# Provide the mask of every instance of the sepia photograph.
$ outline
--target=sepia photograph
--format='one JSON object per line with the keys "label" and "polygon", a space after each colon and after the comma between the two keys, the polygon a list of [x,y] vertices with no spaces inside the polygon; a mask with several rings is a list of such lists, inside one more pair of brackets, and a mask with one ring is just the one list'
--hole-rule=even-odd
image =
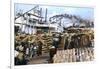
{"label": "sepia photograph", "polygon": [[31,4],[15,3],[14,6],[14,42],[14,65],[28,65],[43,64],[47,64],[64,63],[83,62],[88,62],[93,61],[95,57],[94,54],[94,14],[94,8],[90,7],[84,7],[66,6],[48,5]]}

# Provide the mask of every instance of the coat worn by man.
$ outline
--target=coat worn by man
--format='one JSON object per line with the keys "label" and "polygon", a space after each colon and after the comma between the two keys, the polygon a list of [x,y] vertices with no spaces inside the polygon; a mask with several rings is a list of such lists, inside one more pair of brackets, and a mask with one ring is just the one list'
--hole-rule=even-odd
{"label": "coat worn by man", "polygon": [[37,53],[38,57],[40,55],[42,55],[42,42],[39,41],[38,44],[38,48]]}
{"label": "coat worn by man", "polygon": [[18,56],[15,58],[15,65],[26,65],[27,63],[26,58],[25,60],[25,56],[23,52],[19,52]]}
{"label": "coat worn by man", "polygon": [[49,53],[50,57],[50,63],[53,63],[53,58],[57,51],[57,49],[53,46],[52,46]]}
{"label": "coat worn by man", "polygon": [[56,49],[57,48],[59,47],[60,39],[61,39],[59,34],[55,34],[53,38],[53,47],[54,45]]}

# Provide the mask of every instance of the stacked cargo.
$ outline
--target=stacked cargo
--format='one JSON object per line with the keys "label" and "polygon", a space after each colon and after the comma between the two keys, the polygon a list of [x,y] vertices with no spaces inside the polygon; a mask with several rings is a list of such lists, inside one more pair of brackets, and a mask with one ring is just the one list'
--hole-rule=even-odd
{"label": "stacked cargo", "polygon": [[72,49],[64,50],[56,51],[58,52],[54,55],[53,60],[54,63],[58,63],[71,62],[79,62],[83,61],[81,62],[88,61],[92,61],[94,58],[94,49],[92,48],[74,48]]}
{"label": "stacked cargo", "polygon": [[53,39],[52,41],[52,36],[48,35],[47,40],[47,45],[48,49],[47,47],[48,51],[50,51],[48,50],[52,47]]}
{"label": "stacked cargo", "polygon": [[50,47],[51,49],[52,43],[52,36],[48,35],[44,35],[46,36],[43,36],[42,41],[43,39],[44,43],[42,47],[42,51],[45,52],[49,52]]}

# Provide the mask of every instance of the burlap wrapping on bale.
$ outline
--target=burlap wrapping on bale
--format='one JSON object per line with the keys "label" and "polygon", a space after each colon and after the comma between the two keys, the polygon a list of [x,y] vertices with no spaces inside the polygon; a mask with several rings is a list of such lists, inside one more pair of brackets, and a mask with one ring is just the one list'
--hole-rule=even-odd
{"label": "burlap wrapping on bale", "polygon": [[86,61],[92,61],[94,58],[94,49],[92,48],[75,48],[66,50],[56,51],[58,52],[54,55],[53,60],[53,62],[56,63],[60,63],[69,62],[73,62]]}
{"label": "burlap wrapping on bale", "polygon": [[52,45],[52,36],[48,36],[50,35],[46,36],[48,35],[44,36],[43,35],[42,39],[44,42],[42,49],[43,52],[49,52],[50,49]]}

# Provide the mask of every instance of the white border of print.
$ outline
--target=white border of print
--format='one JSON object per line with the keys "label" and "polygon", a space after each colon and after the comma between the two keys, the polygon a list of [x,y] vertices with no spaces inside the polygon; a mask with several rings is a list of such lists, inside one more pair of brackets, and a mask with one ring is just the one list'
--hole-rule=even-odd
{"label": "white border of print", "polygon": [[[74,0],[76,1],[72,0],[74,1],[70,0],[66,1],[68,0],[56,0],[58,1],[50,0],[12,0],[11,3],[11,32],[10,30],[11,34],[11,43],[10,41],[11,45],[11,68],[14,69],[57,69],[55,68],[59,69],[63,68],[64,69],[68,68],[68,69],[72,68],[70,69],[75,68],[75,69],[77,68],[81,69],[79,68],[89,68],[90,67],[94,69],[94,68],[96,65],[94,64],[98,63],[96,61],[97,59],[96,57],[96,60],[95,60],[91,62],[86,62],[72,63],[66,63],[52,64],[44,64],[30,65],[15,66],[14,65],[14,57],[13,59],[14,55],[14,45],[13,47],[14,43],[13,40],[14,42],[14,31],[13,33],[14,29],[14,26],[13,28],[14,24],[14,3],[19,3],[32,4],[36,4],[51,5],[65,6],[69,6],[82,7],[93,7],[95,11],[95,7],[94,2],[93,2],[89,0],[79,1],[81,0]],[[96,56],[97,56],[96,54],[95,58]]]}

